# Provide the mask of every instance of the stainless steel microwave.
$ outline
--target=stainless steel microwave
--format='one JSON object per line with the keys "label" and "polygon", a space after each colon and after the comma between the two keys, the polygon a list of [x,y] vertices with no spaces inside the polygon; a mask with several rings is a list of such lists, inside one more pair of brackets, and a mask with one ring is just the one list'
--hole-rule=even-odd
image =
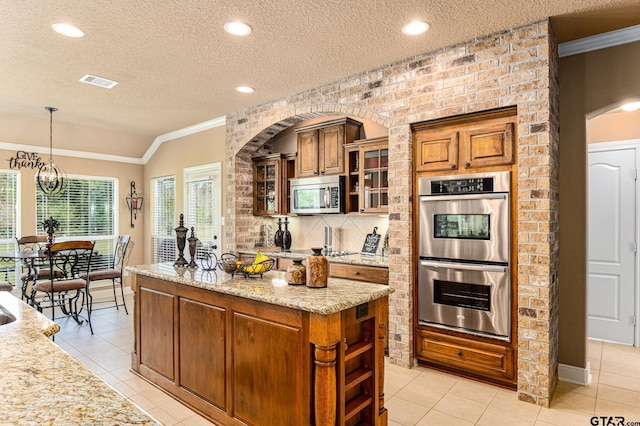
{"label": "stainless steel microwave", "polygon": [[290,179],[290,212],[298,215],[311,214],[344,213],[345,209],[344,176],[335,175],[316,177]]}

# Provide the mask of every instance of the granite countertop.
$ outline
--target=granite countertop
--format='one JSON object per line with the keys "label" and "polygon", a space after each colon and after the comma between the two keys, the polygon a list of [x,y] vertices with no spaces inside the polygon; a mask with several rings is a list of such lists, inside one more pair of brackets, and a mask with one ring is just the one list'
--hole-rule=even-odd
{"label": "granite countertop", "polygon": [[0,366],[2,373],[0,384],[2,399],[0,406],[0,424],[21,425],[137,425],[160,424],[136,405],[110,386],[94,373],[47,338],[60,330],[59,325],[7,292],[0,292],[0,305],[4,314],[8,311],[16,320],[0,326]]}
{"label": "granite countertop", "polygon": [[241,273],[234,276],[218,270],[214,271],[206,271],[201,268],[193,269],[175,267],[170,263],[133,266],[127,266],[126,270],[141,275],[192,286],[253,300],[324,315],[333,314],[393,293],[394,289],[389,286],[345,279],[329,278],[327,288],[309,288],[303,285],[299,286],[288,285],[286,281],[285,272],[273,270],[265,273],[262,277],[256,276],[245,278]]}
{"label": "granite countertop", "polygon": [[[372,255],[363,255],[359,253],[353,253],[348,255],[338,256],[327,256],[329,263],[335,263],[359,265],[389,268],[388,267],[388,256]],[[255,255],[259,249],[264,254],[269,257],[292,258],[305,258],[311,255],[312,251],[309,249],[292,249],[288,252],[276,247],[264,246],[266,247],[255,247],[252,249],[239,249],[238,254]]]}

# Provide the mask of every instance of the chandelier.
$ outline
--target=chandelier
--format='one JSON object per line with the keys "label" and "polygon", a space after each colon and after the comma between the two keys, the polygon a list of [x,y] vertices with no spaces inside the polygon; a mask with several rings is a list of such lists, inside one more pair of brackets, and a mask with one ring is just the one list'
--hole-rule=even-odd
{"label": "chandelier", "polygon": [[50,155],[48,164],[44,164],[39,170],[37,174],[37,182],[38,186],[46,196],[51,196],[59,194],[64,188],[67,182],[67,177],[65,172],[53,162],[52,151],[52,118],[53,112],[57,111],[58,109],[54,107],[46,107],[44,108],[50,112]]}

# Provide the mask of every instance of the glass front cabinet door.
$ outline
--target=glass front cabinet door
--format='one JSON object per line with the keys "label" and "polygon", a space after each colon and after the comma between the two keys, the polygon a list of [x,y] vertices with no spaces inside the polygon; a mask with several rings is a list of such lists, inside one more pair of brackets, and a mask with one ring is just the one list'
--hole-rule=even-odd
{"label": "glass front cabinet door", "polygon": [[282,195],[281,172],[282,158],[281,154],[277,154],[259,158],[253,160],[254,187],[253,215],[273,215],[282,214]]}
{"label": "glass front cabinet door", "polygon": [[346,191],[349,195],[347,199],[347,213],[388,213],[388,137],[382,137],[373,139],[360,140],[346,146],[347,170],[347,178]]}

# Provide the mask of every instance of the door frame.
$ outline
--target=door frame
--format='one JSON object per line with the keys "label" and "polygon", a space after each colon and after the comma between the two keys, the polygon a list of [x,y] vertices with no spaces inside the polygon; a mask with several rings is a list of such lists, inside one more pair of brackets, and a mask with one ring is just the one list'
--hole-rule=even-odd
{"label": "door frame", "polygon": [[[640,139],[618,141],[603,142],[588,144],[587,149],[588,153],[597,152],[616,151],[626,149],[633,149],[635,152],[635,163],[636,171],[640,170]],[[636,323],[634,334],[634,347],[640,347],[640,252],[640,246],[637,250],[635,258],[635,266],[634,299],[635,305],[634,314]],[[635,230],[635,238],[636,244],[640,245],[640,186],[636,175],[635,195],[636,213],[635,219],[636,223]],[[587,179],[589,179],[588,157],[587,159]],[[587,184],[587,199],[590,196]],[[588,264],[588,256],[586,260]],[[588,292],[588,284],[586,287]]]}

